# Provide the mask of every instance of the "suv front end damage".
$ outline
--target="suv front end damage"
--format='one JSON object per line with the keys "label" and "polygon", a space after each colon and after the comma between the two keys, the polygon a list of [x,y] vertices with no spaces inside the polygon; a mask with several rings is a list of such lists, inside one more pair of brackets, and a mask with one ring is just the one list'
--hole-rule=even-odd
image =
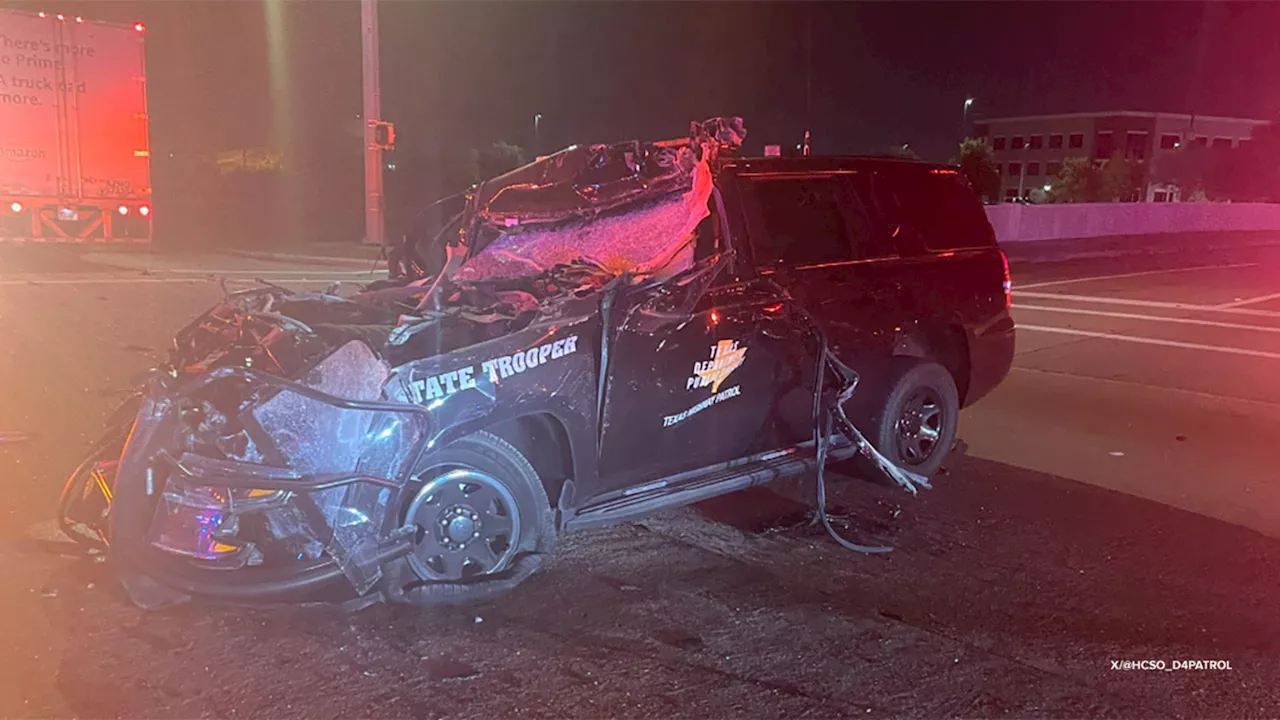
{"label": "suv front end damage", "polygon": [[[405,512],[423,483],[415,474],[427,454],[477,427],[489,426],[515,413],[536,410],[586,418],[595,406],[594,317],[600,303],[593,290],[538,305],[517,323],[509,305],[500,302],[487,313],[473,303],[408,319],[379,308],[379,294],[356,301],[267,290],[233,295],[178,336],[174,362],[145,382],[131,427],[103,458],[119,457],[110,471],[110,510],[102,537],[126,587],[137,604],[151,608],[199,596],[239,600],[290,600],[397,595],[405,590],[382,583],[385,569],[397,561],[413,563],[409,555],[425,529]],[[509,556],[480,571],[499,574],[523,559]],[[315,322],[315,314],[345,322]],[[591,430],[569,422],[582,435]]]}
{"label": "suv front end damage", "polygon": [[[352,340],[324,359],[300,383],[245,368],[220,367],[175,387],[171,378],[156,378],[149,385],[117,470],[108,538],[124,583],[138,603],[148,606],[180,598],[162,598],[162,586],[175,593],[236,597],[272,596],[298,592],[344,575],[358,595],[366,593],[379,581],[382,564],[409,551],[407,532],[388,511],[406,483],[411,466],[431,438],[431,415],[424,407],[378,400],[388,370],[360,340]],[[224,400],[231,394],[244,394],[234,413],[224,414],[209,398]]]}

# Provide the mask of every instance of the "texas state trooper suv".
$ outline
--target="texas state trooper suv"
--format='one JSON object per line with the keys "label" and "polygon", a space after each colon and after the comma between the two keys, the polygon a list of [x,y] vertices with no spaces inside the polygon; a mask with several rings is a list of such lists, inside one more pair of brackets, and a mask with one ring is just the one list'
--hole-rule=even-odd
{"label": "texas state trooper suv", "polygon": [[508,590],[551,559],[560,532],[626,520],[818,468],[828,459],[861,455],[912,492],[938,470],[955,441],[959,409],[990,392],[1007,375],[1014,348],[1007,266],[976,196],[954,169],[895,159],[824,157],[741,159],[742,121],[719,118],[692,125],[689,137],[669,142],[575,146],[471,189],[460,212],[433,239],[394,248],[390,277],[347,297],[266,287],[233,294],[178,333],[169,363],[148,380],[66,487],[60,518],[72,536],[107,548],[134,600],[149,607],[197,596],[275,600],[341,596],[420,603],[467,602]]}

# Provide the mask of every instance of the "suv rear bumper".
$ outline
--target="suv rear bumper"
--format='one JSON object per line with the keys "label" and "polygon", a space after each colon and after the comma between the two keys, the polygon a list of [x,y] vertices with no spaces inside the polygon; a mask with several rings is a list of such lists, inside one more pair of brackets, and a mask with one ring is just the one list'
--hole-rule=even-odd
{"label": "suv rear bumper", "polygon": [[1016,329],[1012,316],[1007,312],[972,338],[970,344],[970,381],[963,405],[968,407],[984,397],[997,387],[1007,376],[1012,366],[1015,350]]}

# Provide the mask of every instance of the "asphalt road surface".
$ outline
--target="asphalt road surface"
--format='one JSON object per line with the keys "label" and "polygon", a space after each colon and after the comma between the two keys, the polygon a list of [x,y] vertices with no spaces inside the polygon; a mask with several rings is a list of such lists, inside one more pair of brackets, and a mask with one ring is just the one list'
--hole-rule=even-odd
{"label": "asphalt road surface", "polygon": [[[197,604],[149,614],[128,605],[101,564],[75,554],[49,520],[62,480],[132,377],[162,355],[173,332],[221,294],[216,275],[234,286],[258,278],[289,284],[359,281],[361,268],[295,265],[217,256],[176,256],[0,247],[0,432],[27,436],[0,446],[0,717],[822,717],[1250,717],[1275,715],[1280,631],[1280,474],[1272,457],[1280,446],[1280,252],[1268,250],[1015,268],[1015,315],[1020,326],[1016,366],[1001,389],[963,414],[961,433],[971,447],[920,498],[854,478],[835,481],[831,506],[850,535],[896,547],[885,556],[851,555],[806,523],[812,480],[739,494],[621,527],[569,535],[557,563],[504,600],[465,610],[430,612],[381,606],[350,614],[328,607],[225,608]],[[1162,661],[1170,671],[1113,669],[1113,661]],[[1231,669],[1170,669],[1185,660],[1227,661]]]}

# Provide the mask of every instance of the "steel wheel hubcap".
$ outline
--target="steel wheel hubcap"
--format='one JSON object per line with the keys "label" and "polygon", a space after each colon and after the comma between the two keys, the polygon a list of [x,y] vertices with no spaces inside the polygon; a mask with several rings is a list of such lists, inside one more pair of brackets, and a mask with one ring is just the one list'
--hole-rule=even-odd
{"label": "steel wheel hubcap", "polygon": [[930,459],[936,451],[944,429],[943,422],[942,402],[937,393],[929,388],[919,388],[911,394],[905,403],[897,424],[897,436],[900,456],[907,465],[921,465]]}
{"label": "steel wheel hubcap", "polygon": [[414,497],[407,511],[407,522],[416,526],[415,545],[408,561],[415,574],[426,580],[445,581],[460,581],[501,571],[508,566],[516,551],[520,528],[520,520],[514,496],[506,486],[491,476],[470,468],[460,468],[443,472],[424,484]]}

